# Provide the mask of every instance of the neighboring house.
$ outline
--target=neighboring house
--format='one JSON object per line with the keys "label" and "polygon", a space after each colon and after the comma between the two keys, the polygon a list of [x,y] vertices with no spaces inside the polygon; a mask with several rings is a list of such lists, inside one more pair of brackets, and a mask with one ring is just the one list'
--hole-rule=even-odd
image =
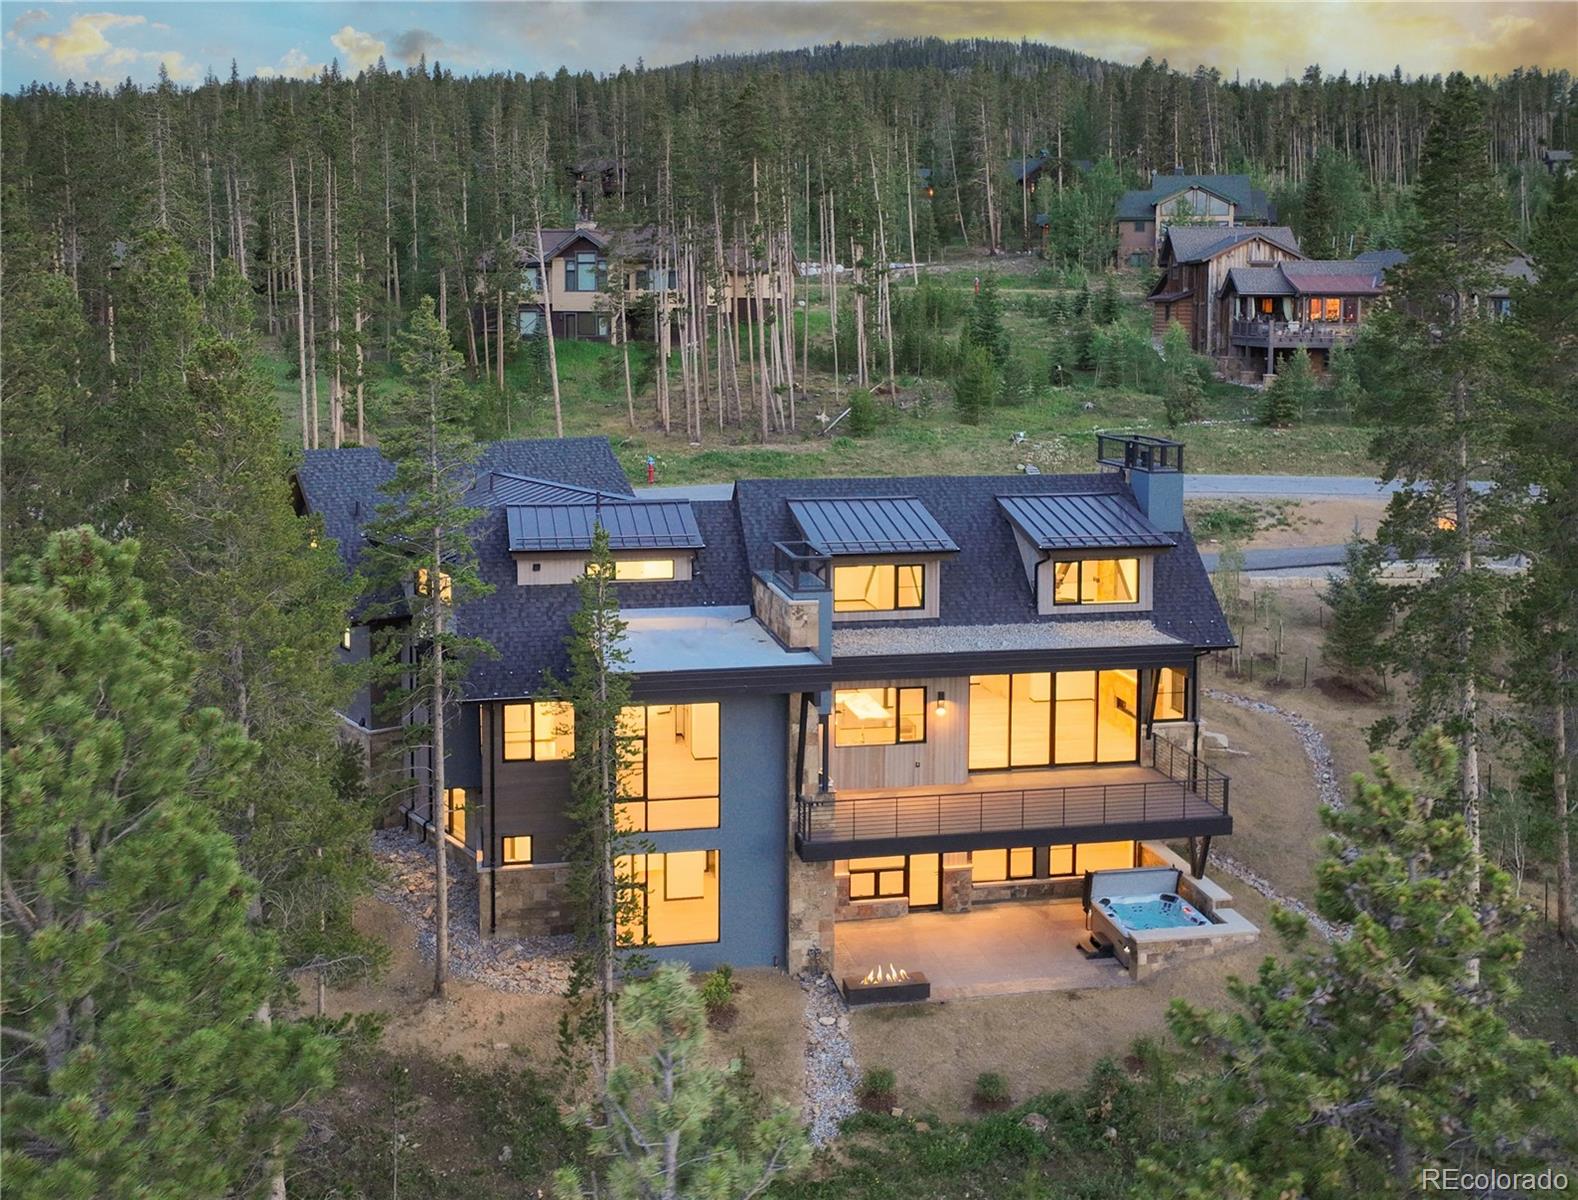
{"label": "neighboring house", "polygon": [[1191,347],[1198,353],[1218,356],[1228,353],[1227,310],[1219,298],[1229,270],[1238,267],[1271,267],[1285,260],[1304,258],[1292,230],[1281,226],[1248,226],[1174,225],[1164,233],[1158,259],[1162,274],[1146,300],[1152,307],[1152,337],[1159,345],[1170,323],[1176,321],[1189,332]]}
{"label": "neighboring house", "polygon": [[[1492,315],[1503,318],[1511,314],[1512,308],[1512,286],[1517,282],[1533,283],[1537,281],[1537,275],[1528,256],[1513,243],[1504,239],[1504,244],[1509,256],[1496,267],[1497,281],[1485,296]],[[1378,267],[1384,274],[1408,261],[1408,253],[1395,249],[1362,252],[1356,257],[1359,262]]]}
{"label": "neighboring house", "polygon": [[1139,267],[1157,262],[1168,227],[1177,224],[1222,226],[1273,225],[1276,211],[1264,193],[1252,187],[1248,175],[1189,175],[1178,172],[1172,174],[1154,173],[1151,187],[1122,194],[1117,205],[1117,262]]}
{"label": "neighboring house", "polygon": [[1382,293],[1384,268],[1372,262],[1286,259],[1271,266],[1230,267],[1219,294],[1221,312],[1216,328],[1220,344],[1212,351],[1244,362],[1260,358],[1264,375],[1275,374],[1278,359],[1304,348],[1318,371],[1325,371],[1331,347],[1351,341]]}
{"label": "neighboring house", "polygon": [[1022,190],[1028,195],[1034,195],[1042,176],[1049,168],[1053,161],[1044,149],[1031,156],[1024,156],[1011,159],[1007,165],[1007,177],[1010,184]]}
{"label": "neighboring house", "polygon": [[[548,298],[556,337],[585,340],[608,340],[611,334],[611,305],[607,294],[609,261],[621,261],[626,265],[625,291],[631,303],[661,291],[677,291],[681,286],[678,269],[669,261],[662,269],[655,266],[661,256],[653,230],[607,231],[587,222],[573,228],[543,229],[543,255],[548,267]],[[521,273],[521,298],[516,312],[520,335],[533,336],[542,329],[544,306],[535,234],[529,231],[516,238],[516,261]],[[720,292],[708,286],[709,305],[730,304],[741,319],[753,319],[752,273],[742,252],[732,252]],[[774,275],[757,268],[754,281],[763,305],[769,307],[781,285]],[[493,330],[497,323],[493,308],[479,308],[475,317]]]}
{"label": "neighboring house", "polygon": [[1571,176],[1574,170],[1573,161],[1573,153],[1569,150],[1558,150],[1546,148],[1541,151],[1541,160],[1550,174]]}
{"label": "neighboring house", "polygon": [[[622,865],[644,890],[636,935],[658,956],[709,965],[834,966],[842,922],[1030,898],[1078,897],[1089,871],[1176,862],[1161,841],[1188,841],[1192,859],[1172,890],[1202,886],[1211,838],[1232,832],[1227,779],[1198,759],[1201,656],[1234,642],[1183,517],[1182,446],[1156,438],[1101,436],[1098,474],[738,481],[728,499],[644,499],[633,492],[603,439],[495,443],[485,449],[471,503],[483,510],[474,538],[489,596],[456,606],[455,628],[497,647],[466,674],[449,728],[450,853],[476,883],[482,934],[560,933],[572,923],[565,894],[574,719],[550,681],[568,676],[566,641],[595,524],[611,534],[633,691],[624,724],[637,749],[623,780],[622,819],[649,844]],[[318,515],[351,569],[391,468],[371,449],[307,451],[297,478],[300,511]],[[434,834],[424,753],[398,755],[405,823]],[[364,694],[345,715],[347,731],[387,755],[391,737]],[[351,629],[346,660],[366,659],[368,632]]]}

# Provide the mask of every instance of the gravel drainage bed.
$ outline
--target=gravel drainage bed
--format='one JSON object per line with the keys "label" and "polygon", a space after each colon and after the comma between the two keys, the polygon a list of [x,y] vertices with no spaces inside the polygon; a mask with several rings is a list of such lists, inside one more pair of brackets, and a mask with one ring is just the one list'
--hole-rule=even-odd
{"label": "gravel drainage bed", "polygon": [[[449,931],[451,973],[506,993],[563,995],[568,983],[574,939],[567,937],[481,937],[476,878],[450,868]],[[425,961],[433,961],[435,948],[434,915],[434,867],[432,846],[401,829],[374,831],[372,852],[387,874],[373,892],[378,899],[395,907],[417,931],[418,950]]]}
{"label": "gravel drainage bed", "polygon": [[849,1032],[848,1009],[830,973],[818,975],[803,974],[797,978],[807,997],[803,1019],[806,1041],[805,1095],[802,1112],[812,1145],[821,1146],[838,1136],[841,1122],[858,1110],[855,1094],[857,1068]]}

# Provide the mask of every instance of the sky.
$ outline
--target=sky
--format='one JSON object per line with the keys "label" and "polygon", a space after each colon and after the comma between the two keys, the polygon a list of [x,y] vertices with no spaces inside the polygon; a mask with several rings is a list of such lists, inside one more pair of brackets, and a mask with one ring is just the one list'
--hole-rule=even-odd
{"label": "sky", "polygon": [[720,53],[792,48],[831,42],[876,42],[904,36],[1028,38],[1127,63],[1166,58],[1178,70],[1212,65],[1225,74],[1282,80],[1317,62],[1327,74],[1388,72],[1505,74],[1517,66],[1578,69],[1578,0],[1501,0],[1497,2],[1321,0],[1299,3],[1270,0],[957,0],[947,3],[910,0],[711,0],[610,0],[514,2],[338,3],[254,2],[46,3],[0,2],[0,86],[11,91],[32,81],[151,82],[162,64],[178,83],[197,83],[209,70],[224,78],[233,59],[243,74],[314,77],[332,58],[349,74],[373,64],[381,54],[392,69],[412,65],[423,55],[458,72],[587,70],[606,73],[641,60],[654,67]]}

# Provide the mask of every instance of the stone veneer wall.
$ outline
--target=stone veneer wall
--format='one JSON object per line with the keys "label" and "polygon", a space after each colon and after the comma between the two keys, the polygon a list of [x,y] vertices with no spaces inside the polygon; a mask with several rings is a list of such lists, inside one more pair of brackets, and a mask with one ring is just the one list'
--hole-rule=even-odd
{"label": "stone veneer wall", "polygon": [[792,599],[758,577],[752,580],[753,606],[754,615],[777,639],[790,649],[818,649],[820,645],[820,601],[816,599],[800,600]]}
{"label": "stone veneer wall", "polygon": [[508,936],[546,936],[573,932],[574,919],[566,900],[571,867],[568,863],[482,869],[476,872],[478,892],[479,933],[488,937],[491,924],[496,920],[496,933]]}

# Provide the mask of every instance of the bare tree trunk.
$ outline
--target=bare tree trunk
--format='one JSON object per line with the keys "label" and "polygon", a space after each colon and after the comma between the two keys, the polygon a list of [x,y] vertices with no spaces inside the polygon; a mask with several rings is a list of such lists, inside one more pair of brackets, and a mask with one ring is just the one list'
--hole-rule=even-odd
{"label": "bare tree trunk", "polygon": [[320,415],[316,350],[316,308],[313,228],[312,215],[314,176],[311,159],[309,155],[307,187],[307,248],[306,269],[307,331],[306,344],[312,432],[311,439],[314,450],[320,446]]}
{"label": "bare tree trunk", "polygon": [[1568,748],[1567,744],[1566,665],[1564,656],[1558,652],[1555,659],[1555,698],[1553,706],[1553,758],[1552,783],[1557,835],[1556,847],[1557,897],[1556,927],[1559,937],[1566,942],[1572,939],[1572,877],[1570,847],[1570,821],[1568,790]]}
{"label": "bare tree trunk", "polygon": [[366,445],[365,418],[365,388],[364,369],[365,353],[363,341],[364,315],[363,307],[365,274],[365,258],[359,243],[357,253],[357,272],[358,284],[354,314],[355,350],[356,424],[358,445]]}
{"label": "bare tree trunk", "polygon": [[289,161],[293,226],[295,290],[297,297],[298,363],[300,390],[300,416],[304,449],[312,447],[312,430],[309,420],[306,344],[305,298],[303,290],[303,279],[300,234],[299,204],[295,160],[293,155]]}
{"label": "bare tree trunk", "polygon": [[911,160],[909,139],[907,131],[904,138],[906,194],[908,228],[912,281],[918,284],[919,280],[915,230],[914,195],[915,180]]}
{"label": "bare tree trunk", "polygon": [[[1477,687],[1473,666],[1473,625],[1466,617],[1459,626],[1458,647],[1465,674],[1459,699],[1462,730],[1460,737],[1460,783],[1465,822],[1472,842],[1474,861],[1470,877],[1470,903],[1477,908],[1481,890],[1481,800],[1479,770],[1479,731]],[[1474,569],[1474,551],[1471,527],[1468,442],[1465,435],[1459,435],[1457,455],[1457,476],[1453,483],[1456,529],[1461,545],[1457,568],[1467,580]],[[1467,387],[1460,379],[1454,386],[1459,428],[1467,417]],[[1479,983],[1479,959],[1469,959],[1466,968],[1470,984]]]}

